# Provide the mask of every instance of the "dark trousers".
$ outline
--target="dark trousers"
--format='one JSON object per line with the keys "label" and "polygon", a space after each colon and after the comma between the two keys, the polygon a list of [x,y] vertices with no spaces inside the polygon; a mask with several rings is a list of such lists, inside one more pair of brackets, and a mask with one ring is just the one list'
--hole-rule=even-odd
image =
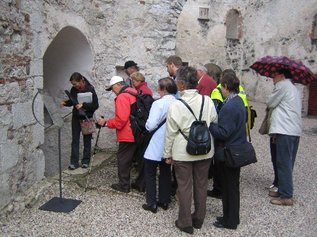
{"label": "dark trousers", "polygon": [[159,167],[159,173],[158,182],[159,180],[158,189],[158,202],[163,203],[168,203],[170,202],[171,190],[171,165],[166,164],[164,161],[155,161],[147,159],[144,159],[144,164],[145,164],[144,168],[146,188],[146,203],[149,205],[153,205],[157,203],[157,190],[156,192],[157,187],[156,180],[157,180],[156,175],[157,177],[157,167]]}
{"label": "dark trousers", "polygon": [[[72,164],[77,167],[79,166],[79,155],[80,139],[81,129],[80,124],[80,120],[76,117],[72,116],[72,135],[71,154],[71,164]],[[90,163],[91,153],[91,146],[92,134],[88,134],[90,135],[83,135],[83,140],[84,146],[82,164],[88,164]]]}
{"label": "dark trousers", "polygon": [[222,198],[223,210],[224,226],[227,227],[236,228],[237,226],[240,222],[239,216],[240,204],[240,189],[239,191],[240,168],[230,168],[226,166],[224,162],[220,163],[220,165],[222,173],[222,187],[223,194]]}
{"label": "dark trousers", "polygon": [[[208,176],[208,172],[210,165],[211,159],[205,159],[207,160],[192,161],[174,161],[174,165],[178,186],[177,190],[177,194],[179,206],[178,220],[178,225],[181,227],[185,227],[192,226],[192,218],[203,222],[206,214],[206,202],[207,194]],[[194,198],[194,212],[195,213],[191,214],[191,210],[192,198]]]}
{"label": "dark trousers", "polygon": [[221,174],[219,166],[219,162],[217,162],[213,159],[212,159],[209,170],[208,178],[211,179],[213,179],[213,190],[220,194],[222,193],[221,180]]}
{"label": "dark trousers", "polygon": [[130,173],[132,165],[133,156],[135,152],[136,148],[136,144],[133,142],[119,142],[119,147],[117,153],[118,176],[119,180],[119,184],[122,188],[126,190],[130,190]]}
{"label": "dark trousers", "polygon": [[[275,158],[275,165],[277,180],[278,181],[277,185],[279,194],[281,198],[293,198],[293,170],[300,139],[299,136],[292,136],[279,134],[275,134],[275,144],[274,142],[275,149],[275,153],[273,154]],[[274,163],[273,166],[274,168]]]}

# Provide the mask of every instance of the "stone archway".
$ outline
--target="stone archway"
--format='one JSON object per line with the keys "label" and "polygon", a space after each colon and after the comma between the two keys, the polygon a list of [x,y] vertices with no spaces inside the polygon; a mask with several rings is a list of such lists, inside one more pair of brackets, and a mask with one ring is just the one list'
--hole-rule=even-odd
{"label": "stone archway", "polygon": [[[83,33],[74,27],[67,26],[59,32],[48,47],[43,57],[44,89],[48,90],[58,105],[61,100],[66,98],[64,91],[66,89],[70,89],[71,87],[69,80],[71,74],[76,71],[81,73],[89,79],[94,63],[92,51],[89,42]],[[58,173],[58,159],[57,128],[52,127],[45,130],[45,136],[44,143],[42,148],[45,155],[45,175],[46,177],[54,175]],[[64,126],[62,130],[62,164],[63,168],[67,167],[70,157],[71,135],[70,116],[66,117]],[[61,116],[65,116],[71,112],[71,108],[61,110]],[[44,121],[49,121],[48,116],[44,109]]]}

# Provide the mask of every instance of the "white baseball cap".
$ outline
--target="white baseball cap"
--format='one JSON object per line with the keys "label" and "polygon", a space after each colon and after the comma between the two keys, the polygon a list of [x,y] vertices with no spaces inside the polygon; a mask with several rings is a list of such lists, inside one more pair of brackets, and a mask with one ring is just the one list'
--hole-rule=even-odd
{"label": "white baseball cap", "polygon": [[111,90],[113,85],[119,82],[120,82],[124,81],[122,77],[118,76],[113,76],[110,81],[108,88],[105,89],[108,91],[110,91]]}

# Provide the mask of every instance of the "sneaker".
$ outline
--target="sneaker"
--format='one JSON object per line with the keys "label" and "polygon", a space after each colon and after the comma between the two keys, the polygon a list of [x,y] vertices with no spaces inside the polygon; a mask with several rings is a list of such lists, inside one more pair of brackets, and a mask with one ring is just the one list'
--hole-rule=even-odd
{"label": "sneaker", "polygon": [[295,203],[293,198],[283,198],[279,197],[277,198],[272,198],[270,202],[271,204],[276,205],[291,206],[295,205],[293,204]]}
{"label": "sneaker", "polygon": [[272,184],[269,188],[269,191],[276,192],[278,192],[278,187],[277,187],[273,185]]}
{"label": "sneaker", "polygon": [[82,166],[80,167],[84,168],[88,168],[90,166],[87,164],[82,164]]}
{"label": "sneaker", "polygon": [[69,170],[74,170],[78,168],[79,167],[74,166],[76,165],[70,164],[68,167]]}
{"label": "sneaker", "polygon": [[129,193],[131,191],[129,189],[125,189],[121,187],[121,185],[117,183],[118,184],[113,184],[112,183],[111,188],[117,191],[125,193]]}

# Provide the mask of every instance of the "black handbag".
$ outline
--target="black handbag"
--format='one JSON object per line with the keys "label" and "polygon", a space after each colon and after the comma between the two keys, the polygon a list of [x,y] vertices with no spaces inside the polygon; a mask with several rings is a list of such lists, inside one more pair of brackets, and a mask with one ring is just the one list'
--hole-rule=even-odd
{"label": "black handbag", "polygon": [[233,168],[237,168],[245,166],[257,162],[256,155],[253,145],[249,142],[244,142],[246,143],[235,145],[229,145],[229,146],[225,148],[225,160],[226,166]]}

